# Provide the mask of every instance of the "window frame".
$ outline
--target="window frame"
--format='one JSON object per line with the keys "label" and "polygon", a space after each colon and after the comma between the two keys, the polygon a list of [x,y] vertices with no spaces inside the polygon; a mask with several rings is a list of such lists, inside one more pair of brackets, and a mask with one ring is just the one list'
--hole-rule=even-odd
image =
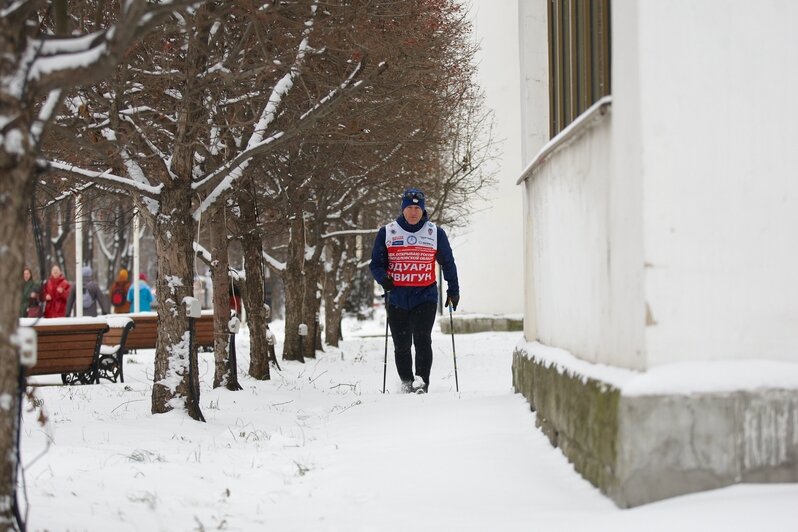
{"label": "window frame", "polygon": [[549,81],[550,101],[550,137],[552,138],[598,100],[611,93],[611,53],[610,0],[548,0]]}

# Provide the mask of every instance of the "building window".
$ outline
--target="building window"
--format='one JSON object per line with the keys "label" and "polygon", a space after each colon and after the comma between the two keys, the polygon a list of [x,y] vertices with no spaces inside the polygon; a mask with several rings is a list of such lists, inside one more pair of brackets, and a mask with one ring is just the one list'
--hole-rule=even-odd
{"label": "building window", "polygon": [[553,137],[600,98],[611,93],[610,8],[610,0],[548,0],[549,71],[550,89],[550,137]]}

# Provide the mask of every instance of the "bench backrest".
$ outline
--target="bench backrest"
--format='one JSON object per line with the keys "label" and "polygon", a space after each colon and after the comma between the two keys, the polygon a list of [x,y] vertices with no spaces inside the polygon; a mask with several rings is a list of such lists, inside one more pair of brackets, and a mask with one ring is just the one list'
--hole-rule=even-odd
{"label": "bench backrest", "polygon": [[108,319],[109,331],[104,334],[102,343],[107,346],[120,346],[123,352],[127,349],[127,338],[130,333],[135,327],[135,323],[132,319],[126,320]]}
{"label": "bench backrest", "polygon": [[33,326],[37,333],[37,364],[27,371],[27,375],[41,375],[77,372],[88,372],[93,369],[102,339],[103,334],[109,330],[108,325],[104,323],[92,323],[90,324],[60,325],[39,325]]}
{"label": "bench backrest", "polygon": [[214,327],[213,314],[209,315],[204,313],[201,317],[195,320],[195,342],[198,347],[207,347],[212,348],[214,345]]}
{"label": "bench backrest", "polygon": [[[136,314],[129,314],[135,323],[135,328],[129,332],[125,344],[126,349],[154,349],[156,346],[157,332],[157,315],[151,314],[140,315]],[[213,347],[214,341],[213,315],[208,313],[204,312],[201,317],[195,320],[195,340],[198,347]],[[119,342],[104,342],[109,345],[113,345]]]}
{"label": "bench backrest", "polygon": [[157,337],[157,315],[152,314],[144,315],[131,314],[130,317],[134,320],[135,328],[128,333],[125,345],[126,349],[154,349]]}

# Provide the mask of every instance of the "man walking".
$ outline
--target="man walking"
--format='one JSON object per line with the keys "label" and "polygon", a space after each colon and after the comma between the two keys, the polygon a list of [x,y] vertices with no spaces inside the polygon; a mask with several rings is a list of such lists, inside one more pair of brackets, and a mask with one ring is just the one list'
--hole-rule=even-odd
{"label": "man walking", "polygon": [[[425,206],[425,195],[420,189],[410,188],[402,194],[401,213],[399,217],[379,230],[374,244],[370,266],[373,277],[385,290],[388,295],[386,303],[388,321],[395,349],[395,362],[402,384],[402,391],[424,393],[428,391],[432,361],[431,331],[434,324],[438,297],[435,262],[440,263],[447,286],[447,297],[445,305],[456,309],[459,302],[459,287],[455,262],[446,232],[429,221]],[[415,373],[410,347],[415,345]]]}

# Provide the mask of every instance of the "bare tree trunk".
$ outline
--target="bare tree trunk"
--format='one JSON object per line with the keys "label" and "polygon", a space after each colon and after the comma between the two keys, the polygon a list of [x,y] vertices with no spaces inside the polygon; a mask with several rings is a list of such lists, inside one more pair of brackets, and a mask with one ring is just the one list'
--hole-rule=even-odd
{"label": "bare tree trunk", "polygon": [[215,4],[204,3],[196,10],[194,31],[188,35],[184,68],[185,97],[180,100],[173,155],[168,170],[171,176],[162,176],[163,189],[160,195],[160,203],[153,230],[158,258],[158,326],[153,393],[153,413],[161,413],[171,410],[176,400],[182,400],[189,415],[194,419],[204,421],[200,406],[200,393],[197,366],[197,348],[190,338],[184,298],[193,296],[193,242],[196,225],[191,213],[193,192],[191,186],[197,137],[202,126],[203,103],[196,93],[188,97],[196,88],[197,75],[207,67],[207,41],[213,21],[212,14]]}
{"label": "bare tree trunk", "polygon": [[[48,235],[46,241],[50,243],[52,252],[50,256],[50,260],[46,266],[43,278],[46,279],[49,275],[51,267],[55,264],[59,266],[63,273],[65,278],[74,280],[71,264],[66,260],[64,249],[67,239],[71,232],[73,215],[72,206],[72,201],[68,199],[53,207],[58,212],[59,218],[56,222],[52,222],[52,212],[49,212],[46,219],[47,229],[45,235],[50,232],[53,224],[57,224],[59,232],[57,238],[53,238]],[[74,272],[75,276],[81,272]]]}
{"label": "bare tree trunk", "polygon": [[212,263],[210,267],[213,291],[214,327],[214,348],[215,368],[213,388],[224,386],[228,389],[233,391],[242,390],[237,377],[237,362],[230,351],[230,336],[228,324],[230,319],[229,291],[230,291],[227,232],[224,220],[224,203],[212,210],[210,218],[211,248]]}
{"label": "bare tree trunk", "polygon": [[35,198],[31,198],[30,213],[33,237],[35,242],[38,265],[39,280],[46,279],[47,263],[47,259],[49,255],[49,247],[45,242],[46,237],[42,225],[36,203]]}
{"label": "bare tree trunk", "polygon": [[323,291],[323,285],[318,285],[316,286],[321,286],[322,290],[317,290],[317,296],[315,299],[315,309],[313,318],[314,334],[313,336],[314,340],[314,353],[317,351],[324,352],[324,343],[322,339],[322,333],[324,326],[321,320],[321,314],[320,312],[322,303]]}
{"label": "bare tree trunk", "polygon": [[271,314],[272,319],[285,319],[285,305],[284,282],[282,277],[266,269],[265,272],[270,274],[266,281],[265,288],[266,300],[271,306],[272,313]]}
{"label": "bare tree trunk", "polygon": [[320,265],[316,262],[306,261],[304,270],[305,274],[302,280],[304,293],[302,311],[302,320],[308,327],[308,334],[304,339],[303,350],[306,357],[312,358],[316,358],[316,350],[322,350],[320,338],[320,329],[319,325],[316,321],[316,317],[319,313],[321,301],[321,292],[319,288],[319,273],[321,269]]}
{"label": "bare tree trunk", "polygon": [[[364,267],[356,270],[352,279],[352,285],[349,296],[344,303],[345,310],[356,314],[358,320],[364,320],[373,318],[374,288],[375,282],[368,268]],[[362,239],[361,244],[361,257],[370,257],[373,246],[373,237],[369,236]]]}
{"label": "bare tree trunk", "polygon": [[307,354],[307,350],[301,342],[298,332],[299,326],[302,322],[305,292],[304,284],[305,254],[304,223],[301,210],[290,220],[290,232],[286,264],[286,268],[282,276],[284,284],[285,304],[285,331],[283,360],[296,360],[304,362],[304,358]]}
{"label": "bare tree trunk", "polygon": [[[0,278],[0,289],[5,296],[0,302],[0,326],[4,332],[0,337],[0,396],[5,398],[6,403],[0,411],[0,468],[0,529],[14,529],[14,505],[16,500],[18,456],[16,442],[20,394],[19,386],[20,366],[16,347],[12,344],[11,335],[16,330],[21,295],[20,282],[24,251],[24,237],[26,229],[26,216],[35,181],[31,179],[34,174],[34,156],[33,152],[9,153],[0,143],[0,166],[3,170],[3,176],[0,180],[0,239],[3,248],[1,254],[2,274]],[[2,101],[0,105],[0,114],[4,117],[12,116],[21,123],[30,118],[27,110],[11,105],[18,102]],[[25,132],[25,123],[13,126]],[[26,142],[22,146],[29,148]]]}
{"label": "bare tree trunk", "polygon": [[56,35],[63,36],[69,34],[70,20],[68,10],[68,0],[54,0],[52,4],[52,9]]}
{"label": "bare tree trunk", "polygon": [[244,305],[246,309],[250,338],[250,360],[249,375],[258,380],[270,380],[269,355],[269,348],[266,337],[266,331],[268,324],[268,319],[265,307],[265,298],[263,252],[261,236],[257,228],[257,218],[254,199],[246,190],[239,194],[239,203],[241,226],[244,230],[241,238],[244,256],[246,275],[246,288],[243,293]]}
{"label": "bare tree trunk", "polygon": [[344,309],[344,305],[351,290],[359,259],[355,253],[356,238],[348,237],[341,241],[334,239],[328,244],[329,262],[332,266],[331,270],[326,274],[324,295],[325,317],[325,340],[328,345],[337,347],[341,338],[341,317]]}
{"label": "bare tree trunk", "polygon": [[342,338],[341,323],[343,307],[336,304],[333,291],[329,296],[325,292],[325,341],[329,346],[338,347],[339,343]]}
{"label": "bare tree trunk", "polygon": [[124,267],[128,270],[129,255],[128,244],[129,230],[129,220],[125,217],[126,210],[123,204],[124,199],[118,198],[113,208],[115,214],[113,244],[112,242],[113,257],[108,261],[107,270],[107,278],[110,284],[115,280],[120,269]]}
{"label": "bare tree trunk", "polygon": [[195,345],[190,350],[189,324],[185,306],[183,302],[185,297],[192,297],[192,277],[193,239],[195,224],[190,212],[191,206],[191,192],[189,187],[178,185],[173,188],[165,188],[161,195],[160,214],[156,216],[153,232],[158,256],[157,298],[158,302],[158,335],[156,346],[152,399],[152,413],[164,413],[174,409],[175,399],[183,402],[188,413],[194,420],[204,420],[199,404],[199,381],[197,373],[189,370],[197,367],[197,350]]}
{"label": "bare tree trunk", "polygon": [[[84,199],[81,209],[82,226],[83,258],[83,264],[80,266],[88,265],[93,267],[94,261],[94,234],[96,229],[93,224],[91,218],[88,214],[93,208],[92,201]],[[81,274],[81,272],[76,272],[75,275]],[[99,277],[95,277],[95,279],[99,279]]]}

